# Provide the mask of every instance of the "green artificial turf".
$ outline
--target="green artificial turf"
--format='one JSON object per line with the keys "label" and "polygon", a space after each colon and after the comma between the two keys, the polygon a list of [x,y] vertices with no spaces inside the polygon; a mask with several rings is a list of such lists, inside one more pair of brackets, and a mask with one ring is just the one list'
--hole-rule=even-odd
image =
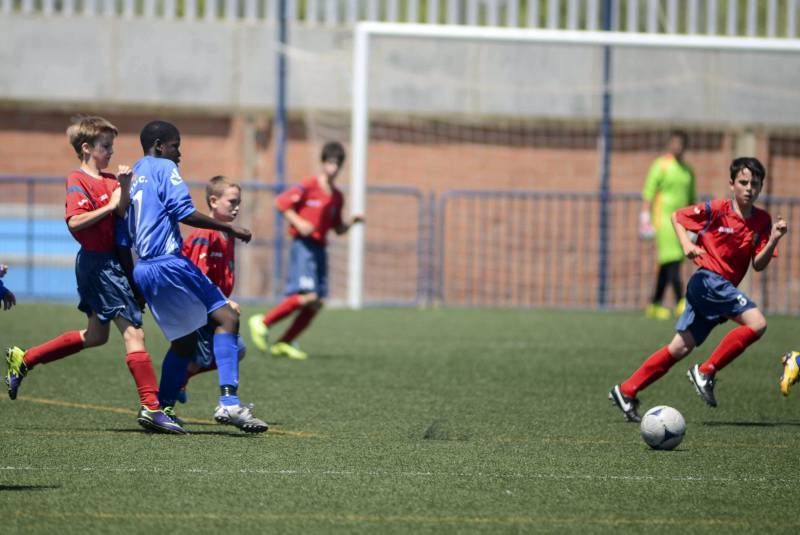
{"label": "green artificial turf", "polygon": [[[188,385],[189,403],[176,407],[191,435],[168,436],[145,433],[136,423],[137,396],[125,363],[121,337],[114,331],[107,345],[34,369],[23,382],[18,400],[0,399],[0,531],[6,533],[531,533],[540,532],[627,533],[722,533],[741,532],[797,533],[800,523],[794,514],[800,422],[800,387],[786,400],[779,395],[780,353],[800,346],[797,318],[770,317],[767,336],[717,376],[718,409],[707,408],[694,392],[684,373],[690,364],[703,360],[730,325],[721,325],[704,345],[641,395],[643,410],[662,403],[679,409],[688,423],[685,441],[673,452],[652,451],[640,440],[637,424],[626,423],[605,397],[611,385],[624,379],[653,351],[672,338],[672,322],[657,322],[633,313],[556,311],[375,309],[356,312],[326,309],[300,341],[311,357],[303,362],[261,355],[251,346],[241,366],[240,394],[272,428],[266,434],[250,436],[214,423],[211,417],[217,399],[216,372],[196,376]],[[0,344],[28,347],[86,323],[81,314],[68,305],[24,304],[0,315]],[[158,370],[167,343],[148,315],[147,341]],[[246,307],[244,317],[261,309]]]}

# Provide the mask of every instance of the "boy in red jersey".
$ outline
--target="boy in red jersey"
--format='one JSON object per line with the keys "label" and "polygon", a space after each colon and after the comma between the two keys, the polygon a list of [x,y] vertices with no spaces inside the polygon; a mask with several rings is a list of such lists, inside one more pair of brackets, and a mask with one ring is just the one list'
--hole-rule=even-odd
{"label": "boy in red jersey", "polygon": [[[274,203],[290,223],[289,231],[293,239],[290,252],[288,280],[285,299],[267,314],[251,316],[248,322],[253,343],[260,350],[265,352],[268,348],[274,356],[284,356],[298,360],[307,359],[307,354],[291,344],[306,328],[321,308],[328,291],[327,282],[328,277],[326,235],[331,228],[339,235],[346,233],[352,225],[365,221],[362,215],[355,215],[347,222],[342,217],[344,198],[334,183],[345,159],[345,150],[339,142],[329,142],[323,148],[321,155],[322,173],[317,176],[309,178],[279,195]],[[277,342],[269,348],[268,331],[270,326],[299,310],[292,324]]]}
{"label": "boy in red jersey", "polygon": [[[726,335],[704,363],[691,367],[687,374],[697,393],[711,407],[717,406],[714,391],[716,373],[726,366],[763,335],[767,326],[765,318],[755,303],[737,288],[751,263],[756,272],[765,269],[776,252],[777,243],[787,231],[787,224],[780,216],[774,226],[768,213],[754,206],[762,187],[766,172],[762,164],[755,158],[736,158],[730,165],[730,187],[734,198],[709,201],[677,210],[672,214],[672,222],[686,256],[699,266],[688,282],[686,295],[687,305],[676,325],[676,334],[670,343],[656,351],[625,381],[612,387],[608,397],[628,421],[639,422],[637,393],[666,373],[671,367],[703,342],[715,326],[729,319],[740,324]],[[696,243],[689,238],[689,231],[697,234]]]}
{"label": "boy in red jersey", "polygon": [[[182,254],[191,260],[223,293],[229,300],[230,305],[238,315],[240,311],[239,304],[230,299],[234,284],[235,266],[235,243],[226,233],[217,230],[195,228],[185,239],[182,249]],[[241,201],[241,189],[239,185],[231,182],[224,176],[212,177],[206,187],[206,200],[213,219],[231,223],[238,214]],[[216,369],[213,351],[214,326],[206,326],[198,331],[198,348],[187,370],[186,383],[194,375]],[[244,357],[246,348],[240,336],[238,337],[238,354],[240,362]],[[185,385],[179,394],[178,401],[186,402]],[[173,400],[161,400],[166,412],[170,401],[174,404]]]}
{"label": "boy in red jersey", "polygon": [[88,315],[87,329],[66,332],[52,340],[24,351],[17,346],[7,349],[7,381],[9,397],[15,399],[22,380],[35,366],[52,362],[78,352],[85,348],[100,346],[107,342],[111,320],[118,327],[126,345],[126,362],[137,386],[141,407],[136,418],[139,424],[152,431],[183,434],[184,430],[161,411],[157,396],[157,383],[150,356],[145,348],[141,309],[136,301],[127,275],[123,269],[116,251],[117,239],[115,235],[118,217],[123,217],[130,201],[129,190],[132,173],[130,166],[118,166],[118,178],[104,172],[113,154],[113,144],[119,130],[102,117],[81,117],[67,129],[69,140],[81,163],[79,168],[69,174],[66,181],[66,221],[69,231],[81,246],[74,262],[80,303],[77,308]]}

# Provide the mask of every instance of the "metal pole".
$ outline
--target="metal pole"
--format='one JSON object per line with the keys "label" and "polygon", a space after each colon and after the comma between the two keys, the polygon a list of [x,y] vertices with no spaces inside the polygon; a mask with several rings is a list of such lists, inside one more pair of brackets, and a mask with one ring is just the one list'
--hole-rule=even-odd
{"label": "metal pole", "polygon": [[[603,50],[603,87],[601,133],[599,142],[601,155],[601,167],[599,191],[600,195],[599,220],[599,241],[598,292],[597,299],[599,307],[604,307],[607,303],[609,232],[610,170],[611,148],[612,143],[611,134],[611,90],[612,54],[610,45],[604,45]],[[611,8],[612,4],[611,0],[604,0],[604,12],[603,27],[605,31],[610,31],[612,18]]]}
{"label": "metal pole", "polygon": [[[285,163],[286,155],[287,125],[286,100],[287,70],[287,64],[285,48],[288,43],[287,10],[287,0],[278,0],[278,32],[276,94],[275,130],[276,134],[275,187],[275,195],[280,194],[285,187],[286,179],[286,167]],[[281,212],[275,209],[274,230],[273,295],[274,299],[280,299],[283,277],[283,258],[284,240],[283,217]]]}

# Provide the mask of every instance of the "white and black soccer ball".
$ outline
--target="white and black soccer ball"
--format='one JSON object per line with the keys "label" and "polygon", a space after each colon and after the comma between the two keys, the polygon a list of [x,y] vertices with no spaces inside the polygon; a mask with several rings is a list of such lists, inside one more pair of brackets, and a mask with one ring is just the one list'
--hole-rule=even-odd
{"label": "white and black soccer ball", "polygon": [[643,439],[651,448],[659,450],[669,450],[673,449],[680,444],[684,437],[686,429],[685,421],[680,412],[673,408],[668,406],[660,405],[652,408],[647,411],[641,419],[640,428],[640,433]]}

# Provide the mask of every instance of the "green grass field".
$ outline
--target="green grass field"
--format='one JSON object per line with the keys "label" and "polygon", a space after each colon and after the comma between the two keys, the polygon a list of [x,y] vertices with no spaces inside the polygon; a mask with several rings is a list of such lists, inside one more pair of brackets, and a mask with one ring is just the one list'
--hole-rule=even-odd
{"label": "green grass field", "polygon": [[[686,438],[675,452],[653,452],[640,439],[637,425],[626,423],[605,398],[610,385],[626,377],[649,353],[672,336],[672,323],[647,320],[635,313],[553,311],[380,309],[359,312],[325,311],[301,341],[312,357],[304,362],[280,360],[251,351],[242,365],[241,394],[272,427],[264,435],[248,436],[210,420],[217,394],[215,373],[200,375],[189,384],[189,403],[177,408],[188,421],[189,436],[151,435],[135,422],[136,393],[124,362],[122,341],[116,331],[106,346],[36,369],[24,380],[18,400],[0,399],[0,504],[2,533],[447,533],[618,532],[666,533],[797,532],[798,436],[800,429],[800,390],[786,400],[778,394],[779,355],[800,343],[797,318],[773,317],[765,338],[718,376],[718,408],[710,409],[696,396],[684,373],[689,364],[704,359],[729,326],[720,327],[703,347],[641,395],[644,409],[657,404],[673,405],[684,414],[688,427]],[[0,313],[0,344],[28,346],[85,323],[72,306],[36,304]],[[148,316],[148,344],[158,367],[167,343]]]}

